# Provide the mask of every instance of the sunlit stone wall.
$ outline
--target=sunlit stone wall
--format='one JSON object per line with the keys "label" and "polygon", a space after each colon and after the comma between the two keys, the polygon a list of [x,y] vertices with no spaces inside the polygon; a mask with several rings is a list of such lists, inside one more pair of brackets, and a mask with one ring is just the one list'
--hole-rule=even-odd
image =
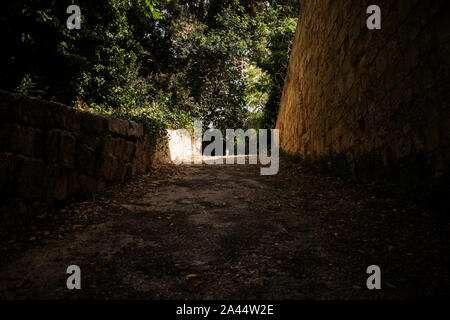
{"label": "sunlit stone wall", "polygon": [[[325,164],[346,168],[357,177],[381,180],[400,186],[399,190],[408,195],[421,195],[442,207],[448,185],[450,138],[450,78],[450,16],[449,1],[387,0],[370,1],[354,0],[303,0],[300,16],[276,127],[280,129],[280,144],[284,151],[317,161],[323,160]],[[368,6],[374,4],[381,8],[381,30],[369,30],[366,25]]]}

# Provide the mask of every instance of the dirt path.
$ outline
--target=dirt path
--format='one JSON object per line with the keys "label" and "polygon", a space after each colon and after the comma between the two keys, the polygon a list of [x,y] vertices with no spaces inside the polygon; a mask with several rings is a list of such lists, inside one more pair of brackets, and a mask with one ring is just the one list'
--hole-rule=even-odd
{"label": "dirt path", "polygon": [[[154,175],[137,179],[119,188],[113,189],[91,201],[71,205],[45,217],[33,228],[14,235],[5,235],[0,254],[0,298],[197,299],[325,299],[442,297],[450,293],[449,224],[437,215],[421,210],[413,205],[375,196],[368,186],[347,184],[340,179],[317,174],[292,163],[283,163],[278,176],[259,176],[259,166],[190,166],[162,168],[157,182]],[[374,263],[382,269],[382,290],[369,291],[366,287],[366,268]],[[82,275],[82,290],[66,289],[66,267],[73,264],[80,266]]]}

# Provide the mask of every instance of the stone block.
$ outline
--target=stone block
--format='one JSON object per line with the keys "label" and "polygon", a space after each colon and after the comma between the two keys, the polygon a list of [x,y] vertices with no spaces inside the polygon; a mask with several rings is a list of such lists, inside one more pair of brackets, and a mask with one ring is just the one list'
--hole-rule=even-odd
{"label": "stone block", "polygon": [[14,124],[11,128],[9,133],[10,137],[10,149],[16,153],[17,153],[32,157],[34,152],[33,151],[35,145],[34,142],[36,134],[36,130],[31,127],[18,125],[19,124]]}
{"label": "stone block", "polygon": [[65,201],[68,197],[68,170],[65,168],[53,165],[53,166],[48,167],[47,172],[48,170],[48,188],[47,193],[48,197],[47,200]]}
{"label": "stone block", "polygon": [[129,126],[128,121],[123,120],[112,117],[107,117],[108,130],[112,133],[116,135],[119,135],[124,137],[128,136],[128,128]]}
{"label": "stone block", "polygon": [[39,201],[46,198],[46,192],[48,185],[49,178],[48,171],[43,161],[22,157],[24,156],[17,156],[16,161],[16,182],[17,194],[19,197],[28,201]]}
{"label": "stone block", "polygon": [[80,111],[73,108],[68,107],[64,105],[58,105],[60,104],[54,106],[51,113],[49,115],[47,125],[48,128],[58,128],[70,131],[73,134],[77,134],[81,131],[81,126],[83,122],[82,118],[83,112]]}
{"label": "stone block", "polygon": [[76,146],[76,140],[74,136],[69,132],[58,129],[54,129],[49,132],[48,136],[46,148],[47,152],[47,160],[49,164],[57,164],[69,168],[74,168],[74,162]]}
{"label": "stone block", "polygon": [[103,115],[99,115],[86,112],[80,112],[81,130],[82,130],[83,134],[94,135],[100,135],[105,134],[108,129],[108,118]]}
{"label": "stone block", "polygon": [[143,136],[144,134],[144,128],[142,124],[139,124],[133,121],[129,121],[128,137],[131,138],[139,138]]}
{"label": "stone block", "polygon": [[95,176],[95,169],[96,153],[95,149],[90,147],[90,146],[83,144],[79,144],[77,145],[76,158],[76,163],[75,167],[80,171],[88,175],[89,176]]}
{"label": "stone block", "polygon": [[11,191],[12,175],[14,171],[14,162],[12,158],[12,154],[10,153],[4,153],[0,155],[0,193],[2,198],[6,198]]}

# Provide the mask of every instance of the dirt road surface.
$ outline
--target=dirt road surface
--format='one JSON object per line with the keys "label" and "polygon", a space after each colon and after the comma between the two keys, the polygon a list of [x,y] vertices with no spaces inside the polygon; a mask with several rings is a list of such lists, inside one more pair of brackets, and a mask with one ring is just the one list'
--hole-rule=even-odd
{"label": "dirt road surface", "polygon": [[[350,184],[338,178],[316,173],[297,164],[283,161],[278,176],[261,176],[258,165],[230,165],[164,166],[147,176],[137,178],[124,185],[113,188],[89,201],[74,204],[43,214],[32,227],[3,235],[0,247],[0,299],[243,299],[385,299],[435,297],[446,297],[450,294],[449,223],[440,215],[421,209],[409,202],[402,202],[379,196],[368,185]],[[370,264],[381,267],[382,290],[368,290],[366,269]],[[81,290],[69,290],[66,286],[68,265],[78,265],[81,269]]]}

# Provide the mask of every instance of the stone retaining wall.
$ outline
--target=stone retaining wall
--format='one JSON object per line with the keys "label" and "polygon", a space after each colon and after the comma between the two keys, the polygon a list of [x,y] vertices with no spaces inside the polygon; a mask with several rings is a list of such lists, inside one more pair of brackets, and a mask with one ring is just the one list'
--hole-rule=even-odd
{"label": "stone retaining wall", "polygon": [[[284,151],[317,161],[321,160],[349,169],[355,176],[386,181],[409,197],[423,196],[439,207],[448,206],[449,169],[450,157],[450,3],[445,0],[428,1],[422,0],[302,0],[302,6],[276,128],[280,129],[280,144]],[[381,8],[382,20],[381,30],[369,30],[366,26],[368,5],[376,4]]]}
{"label": "stone retaining wall", "polygon": [[154,154],[152,147],[152,137],[146,133],[142,125],[131,121],[120,120],[110,116],[83,112],[61,104],[18,95],[0,90],[0,225],[4,226],[25,222],[49,205],[74,199],[85,198],[109,185],[122,182],[133,176],[148,172],[151,167]]}

